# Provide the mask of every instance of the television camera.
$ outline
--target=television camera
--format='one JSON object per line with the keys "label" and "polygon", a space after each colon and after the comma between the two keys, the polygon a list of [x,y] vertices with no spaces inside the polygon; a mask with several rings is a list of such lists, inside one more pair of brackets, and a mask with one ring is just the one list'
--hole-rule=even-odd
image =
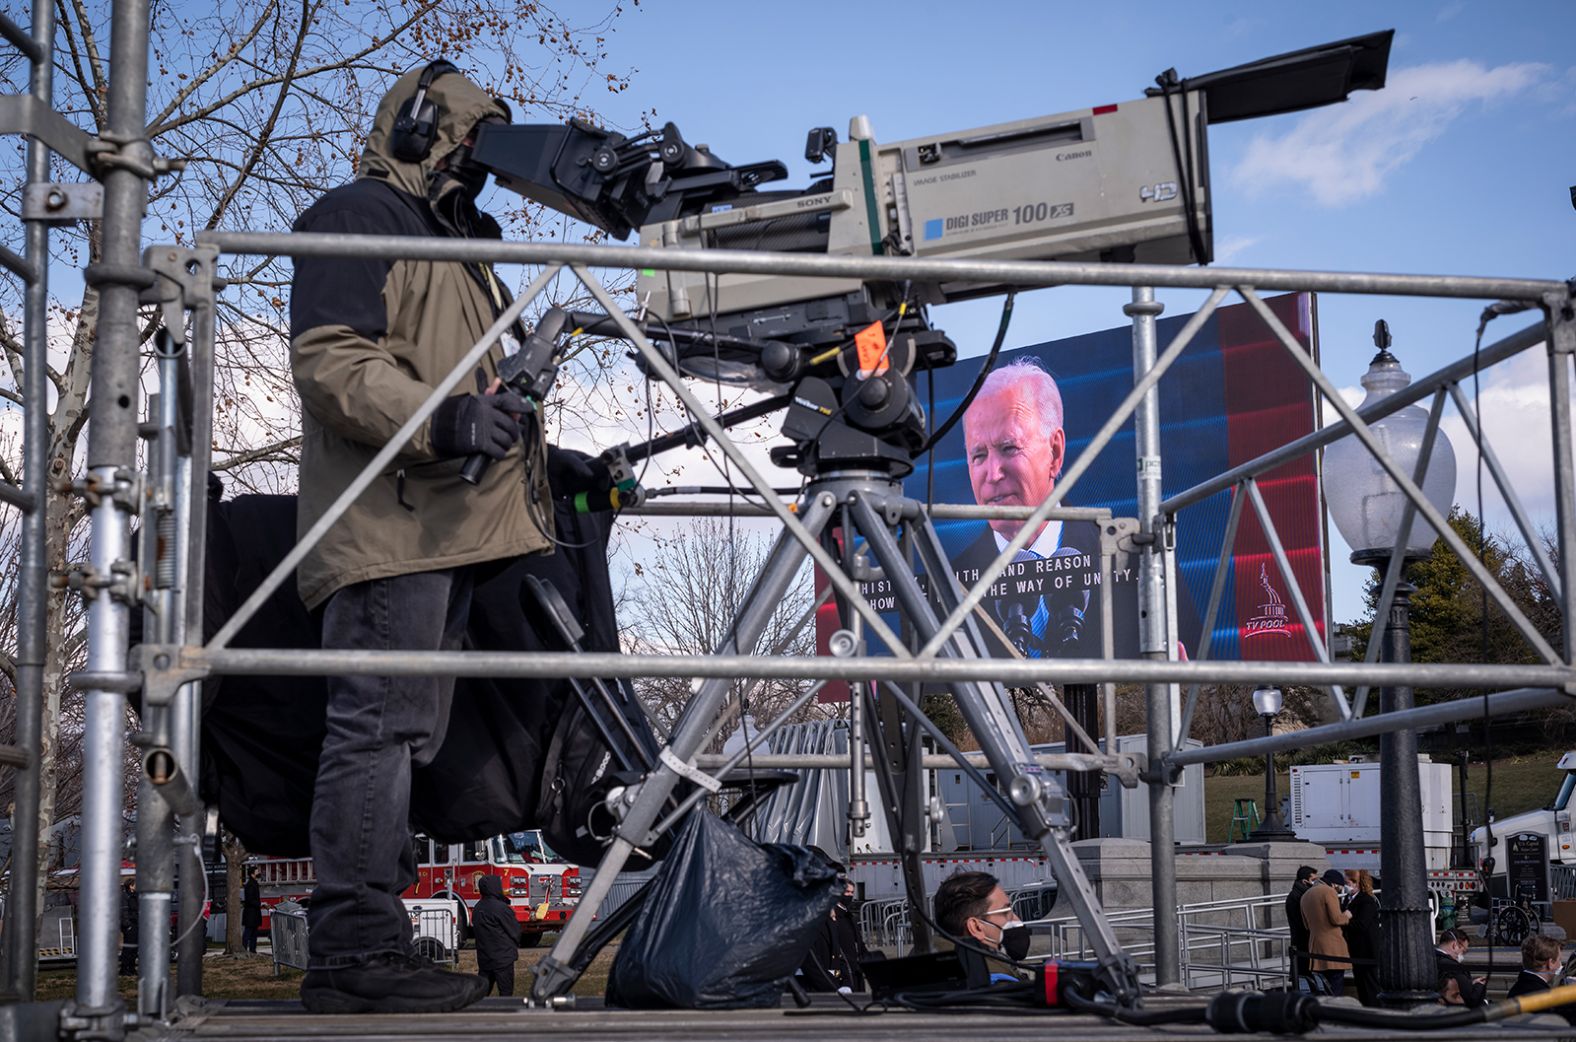
{"label": "television camera", "polygon": [[[1212,260],[1212,218],[1206,130],[1212,124],[1296,111],[1345,99],[1353,90],[1382,88],[1393,31],[1382,31],[1182,80],[1170,69],[1140,99],[880,145],[864,116],[852,119],[846,141],[826,126],[810,130],[804,155],[813,165],[831,160],[831,170],[803,189],[763,190],[788,174],[776,159],[737,166],[685,140],[675,123],[630,137],[575,118],[565,125],[481,125],[472,154],[504,187],[624,239],[636,231],[643,246],[700,250],[733,249],[830,256],[907,256],[932,259],[1063,260],[1181,264]],[[689,375],[792,393],[785,428],[795,447],[780,451],[779,463],[805,468],[829,462],[873,464],[900,475],[929,440],[911,376],[955,361],[954,344],[929,324],[925,306],[1004,292],[1005,287],[987,280],[896,284],[834,278],[643,270],[635,286],[652,338],[671,345],[674,362]]]}

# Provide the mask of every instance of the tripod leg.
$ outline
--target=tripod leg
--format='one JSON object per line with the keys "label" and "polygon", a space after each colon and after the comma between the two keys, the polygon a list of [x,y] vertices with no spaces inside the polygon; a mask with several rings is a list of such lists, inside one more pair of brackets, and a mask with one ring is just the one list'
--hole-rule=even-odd
{"label": "tripod leg", "polygon": [[[958,683],[949,685],[960,710],[999,779],[1006,781],[1024,833],[1041,844],[1060,887],[1067,897],[1119,1003],[1129,1004],[1138,998],[1136,968],[1121,947],[1068,841],[1067,799],[1061,785],[1038,767],[1004,690],[997,684]],[[876,507],[866,495],[855,494],[851,508],[861,533],[887,578],[901,610],[908,614],[922,640],[931,639],[940,629],[939,621]],[[920,560],[945,611],[952,611],[962,598],[930,521],[922,512],[912,525]],[[979,657],[979,635],[971,621],[942,646],[942,654],[948,658]]]}
{"label": "tripod leg", "polygon": [[[640,782],[593,879],[549,955],[538,964],[531,994],[538,1002],[566,992],[579,974],[573,967],[575,953],[631,852],[652,842],[651,832],[681,777],[674,765],[690,765],[711,739],[732,681],[728,678],[711,678],[701,684],[677,721],[659,767]],[[729,631],[734,635],[717,649],[719,656],[753,648],[808,556],[793,535],[785,530],[778,538],[765,566],[757,577]],[[836,506],[831,494],[820,491],[799,506],[805,528],[818,536]]]}

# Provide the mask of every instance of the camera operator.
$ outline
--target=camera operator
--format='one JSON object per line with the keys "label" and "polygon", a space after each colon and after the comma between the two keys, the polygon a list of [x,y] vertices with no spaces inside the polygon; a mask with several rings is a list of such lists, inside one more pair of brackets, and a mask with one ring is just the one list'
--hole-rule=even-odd
{"label": "camera operator", "polygon": [[[461,384],[477,391],[449,398],[307,556],[298,571],[299,590],[309,608],[322,610],[325,649],[456,650],[466,625],[476,567],[549,549],[550,511],[540,429],[519,395],[495,392],[497,351]],[[302,1003],[317,1013],[446,1011],[479,1000],[487,986],[478,976],[446,972],[411,956],[410,925],[399,895],[416,878],[407,816],[412,767],[429,761],[443,742],[453,678],[340,676],[328,678],[327,733],[320,756],[310,825],[311,849],[318,881],[310,907],[310,968],[302,983]],[[298,530],[305,533],[506,308],[508,295],[487,265],[384,259],[363,255],[344,259],[300,258],[295,265],[291,304],[291,365],[303,405]],[[499,225],[474,205],[488,173],[469,159],[472,134],[482,121],[509,122],[510,112],[445,61],[402,76],[380,103],[354,181],[327,193],[297,219],[297,232],[498,238]],[[479,452],[494,461],[475,486],[461,479],[463,460]]]}
{"label": "camera operator", "polygon": [[[966,460],[975,502],[982,505],[1036,507],[1051,495],[1065,462],[1066,446],[1061,395],[1053,376],[1027,357],[989,373],[963,419]],[[1074,654],[1084,635],[1086,614],[1090,611],[1090,591],[1081,576],[1099,568],[1099,528],[1091,522],[1065,522],[1047,520],[1013,563],[1025,566],[1024,579],[1044,579],[1043,592],[987,600],[1007,636],[1027,658]],[[955,572],[982,572],[1024,525],[1021,520],[993,519],[980,537],[952,559]],[[1036,562],[1067,558],[1068,571],[1046,570]],[[1083,567],[1071,567],[1077,558],[1085,558]],[[1058,578],[1066,579],[1066,586],[1053,585]]]}

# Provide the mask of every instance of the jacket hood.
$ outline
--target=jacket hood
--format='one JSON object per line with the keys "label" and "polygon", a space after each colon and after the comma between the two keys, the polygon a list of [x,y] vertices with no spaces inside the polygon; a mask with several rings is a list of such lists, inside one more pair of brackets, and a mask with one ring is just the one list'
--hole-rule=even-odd
{"label": "jacket hood", "polygon": [[482,897],[490,897],[500,899],[504,897],[501,878],[496,875],[484,875],[478,879],[478,890]]}
{"label": "jacket hood", "polygon": [[358,178],[377,177],[418,198],[427,198],[437,164],[458,146],[481,119],[493,115],[509,121],[510,112],[503,104],[479,88],[463,75],[448,73],[436,77],[429,86],[427,97],[438,109],[438,119],[434,144],[427,157],[415,164],[394,158],[389,140],[399,109],[415,94],[422,70],[415,69],[400,77],[380,102],[358,168]]}

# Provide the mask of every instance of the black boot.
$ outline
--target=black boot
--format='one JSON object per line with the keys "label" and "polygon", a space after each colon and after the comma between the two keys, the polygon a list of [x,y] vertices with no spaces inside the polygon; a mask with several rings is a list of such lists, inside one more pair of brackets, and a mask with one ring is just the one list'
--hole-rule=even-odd
{"label": "black boot", "polygon": [[309,971],[302,980],[301,998],[308,1011],[315,1013],[408,1013],[453,1011],[466,1007],[483,997],[487,989],[486,981],[477,975],[449,972],[399,954],[387,953],[353,966]]}

